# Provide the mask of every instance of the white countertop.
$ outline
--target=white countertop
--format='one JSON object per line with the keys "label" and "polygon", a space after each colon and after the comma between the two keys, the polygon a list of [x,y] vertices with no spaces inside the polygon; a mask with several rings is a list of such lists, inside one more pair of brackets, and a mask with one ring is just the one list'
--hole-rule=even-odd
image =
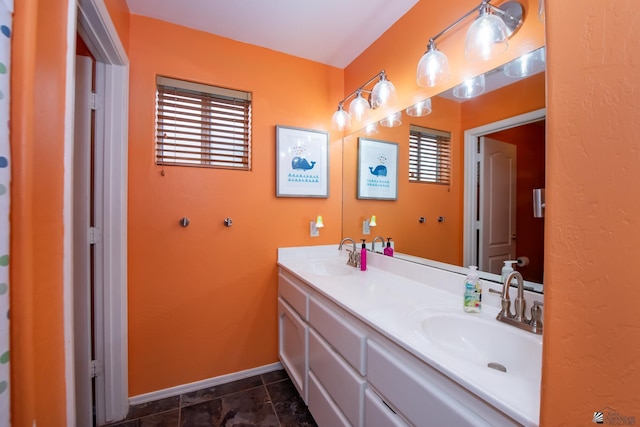
{"label": "white countertop", "polygon": [[[325,263],[329,265],[344,266],[347,258],[346,251],[339,252],[336,245],[283,248],[278,249],[278,264],[291,272],[322,294],[400,346],[487,402],[524,425],[538,425],[539,419],[542,337],[499,322],[495,318],[499,310],[500,298],[498,294],[489,293],[487,284],[483,286],[482,313],[464,313],[462,306],[464,287],[464,275],[369,252],[367,259],[368,269],[364,272],[355,269],[353,274],[328,276],[315,274],[308,268],[311,264]],[[498,333],[507,328],[497,339],[504,339],[513,333],[526,335],[526,340],[533,340],[534,348],[540,347],[540,354],[531,354],[530,369],[523,375],[510,375],[490,369],[483,369],[436,346],[417,331],[416,323],[424,311],[444,312],[468,316],[475,316],[481,321],[495,322]],[[543,301],[542,295],[526,292],[525,296],[528,308],[532,306],[534,300]],[[511,299],[515,299],[515,289],[511,289]],[[499,285],[493,284],[493,289],[500,290]]]}

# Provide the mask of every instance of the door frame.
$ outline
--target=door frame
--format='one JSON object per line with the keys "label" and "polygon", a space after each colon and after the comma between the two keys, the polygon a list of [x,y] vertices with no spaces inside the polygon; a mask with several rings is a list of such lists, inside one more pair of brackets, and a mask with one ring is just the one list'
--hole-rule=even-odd
{"label": "door frame", "polygon": [[470,129],[464,131],[464,181],[463,216],[463,266],[474,265],[477,256],[475,232],[479,225],[474,216],[474,207],[477,202],[477,196],[476,192],[478,176],[475,172],[478,159],[477,146],[477,139],[488,134],[538,121],[546,117],[546,107],[526,113],[501,120]]}
{"label": "door frame", "polygon": [[103,361],[105,391],[100,402],[96,402],[98,424],[123,419],[128,411],[128,333],[127,310],[127,209],[129,60],[103,0],[78,0],[69,2],[67,67],[65,140],[64,223],[65,236],[64,241],[65,348],[67,417],[67,425],[75,426],[75,400],[73,350],[73,292],[72,243],[73,217],[72,213],[73,183],[73,130],[74,116],[73,95],[75,87],[75,43],[76,33],[80,34],[96,61],[97,82],[101,85],[104,96],[96,113],[96,143],[102,146],[96,150],[96,168],[100,171],[96,177],[96,215],[101,217],[103,250],[96,253],[96,277],[103,285],[102,299],[97,310],[102,312],[102,319],[98,320],[101,333],[96,339],[98,348],[103,352],[96,356]]}

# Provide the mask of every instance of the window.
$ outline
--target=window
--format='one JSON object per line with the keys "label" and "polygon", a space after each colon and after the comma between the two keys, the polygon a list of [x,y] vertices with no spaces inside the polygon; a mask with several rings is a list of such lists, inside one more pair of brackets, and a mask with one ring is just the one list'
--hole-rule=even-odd
{"label": "window", "polygon": [[410,129],[409,152],[409,181],[420,183],[432,183],[450,185],[451,167],[451,154],[450,133],[411,125]]}
{"label": "window", "polygon": [[175,165],[250,170],[251,114],[251,93],[184,81],[158,76],[156,83],[156,163],[160,165]]}

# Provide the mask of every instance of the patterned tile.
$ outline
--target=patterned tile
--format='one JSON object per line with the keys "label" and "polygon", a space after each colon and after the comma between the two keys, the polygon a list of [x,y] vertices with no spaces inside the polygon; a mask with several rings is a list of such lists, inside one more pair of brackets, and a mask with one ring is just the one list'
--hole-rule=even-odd
{"label": "patterned tile", "polygon": [[315,427],[316,424],[309,412],[307,406],[299,395],[291,380],[287,378],[288,379],[266,385],[266,387],[271,399],[275,411],[279,419],[281,427]]}
{"label": "patterned tile", "polygon": [[126,420],[131,420],[144,417],[150,415],[170,411],[168,410],[179,409],[180,405],[180,396],[173,396],[167,398],[136,405],[131,406],[127,415]]}
{"label": "patterned tile", "polygon": [[194,427],[217,426],[223,427],[240,426],[280,427],[280,425],[271,405],[269,398],[264,387],[258,387],[205,402],[183,408],[181,415],[181,427]]}
{"label": "patterned tile", "polygon": [[255,376],[228,383],[210,387],[193,392],[182,394],[181,406],[184,407],[212,400],[226,395],[253,388],[262,386],[263,384],[260,376]]}
{"label": "patterned tile", "polygon": [[179,427],[180,411],[178,408],[167,412],[151,415],[122,423],[113,425],[109,427]]}
{"label": "patterned tile", "polygon": [[285,379],[289,377],[284,369],[279,369],[281,370],[278,370],[262,374],[261,376],[264,384],[266,385],[267,384]]}

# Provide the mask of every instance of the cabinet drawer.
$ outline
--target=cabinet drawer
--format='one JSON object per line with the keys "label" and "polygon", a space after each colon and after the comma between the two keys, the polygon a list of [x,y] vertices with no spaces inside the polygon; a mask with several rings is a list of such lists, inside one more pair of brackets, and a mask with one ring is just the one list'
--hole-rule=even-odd
{"label": "cabinet drawer", "polygon": [[308,406],[309,410],[319,427],[350,427],[349,423],[345,417],[316,378],[313,373],[309,373],[309,402]]}
{"label": "cabinet drawer", "polygon": [[278,350],[279,357],[282,363],[303,400],[307,403],[308,359],[308,332],[309,328],[286,302],[278,297],[278,327],[279,331]]}
{"label": "cabinet drawer", "polygon": [[369,388],[365,393],[365,427],[408,427],[408,425],[382,401],[382,399]]}
{"label": "cabinet drawer", "polygon": [[491,426],[485,420],[442,388],[438,386],[436,377],[442,375],[430,368],[434,372],[426,372],[425,367],[421,367],[399,358],[376,343],[369,340],[367,352],[368,374],[369,382],[390,405],[416,426],[436,425],[459,426]]}
{"label": "cabinet drawer", "polygon": [[279,275],[279,280],[278,291],[280,296],[300,315],[303,320],[308,321],[308,308],[309,294],[300,286],[296,284],[292,278],[280,272]]}
{"label": "cabinet drawer", "polygon": [[327,343],[311,328],[309,334],[309,370],[314,374],[321,384],[344,414],[353,426],[363,426],[364,398],[364,393],[366,386],[366,381],[355,372],[339,355],[335,353]]}
{"label": "cabinet drawer", "polygon": [[342,357],[362,375],[366,375],[366,335],[362,331],[350,324],[348,320],[315,298],[311,297],[309,307],[309,322],[316,331],[320,333],[325,340],[338,351]]}

